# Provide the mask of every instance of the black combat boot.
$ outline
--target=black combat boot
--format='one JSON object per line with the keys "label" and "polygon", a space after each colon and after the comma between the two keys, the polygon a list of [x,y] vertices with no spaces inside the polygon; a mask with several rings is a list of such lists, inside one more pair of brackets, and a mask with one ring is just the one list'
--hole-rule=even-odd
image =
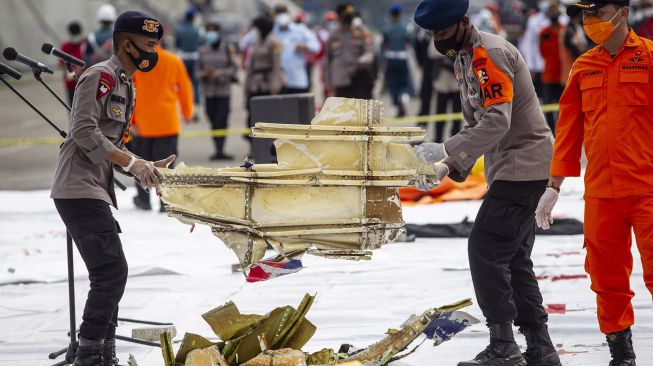
{"label": "black combat boot", "polygon": [[103,355],[104,349],[104,340],[91,340],[83,338],[80,338],[79,346],[75,360],[72,366],[105,366],[104,361]]}
{"label": "black combat boot", "polygon": [[527,362],[527,366],[560,366],[561,364],[559,357],[555,348],[553,345],[548,332],[548,328],[546,324],[542,324],[534,327],[524,327],[520,328],[520,332],[525,336],[527,344],[527,350],[523,355]]}
{"label": "black combat boot", "polygon": [[514,339],[512,327],[512,322],[505,322],[496,324],[488,323],[488,327],[490,331],[490,343],[485,350],[480,353],[472,360],[458,363],[458,366],[527,366],[526,360],[523,357],[519,348]]}
{"label": "black combat boot", "polygon": [[106,339],[104,345],[104,350],[103,354],[104,360],[104,365],[109,366],[117,366],[119,361],[116,355],[115,339]]}
{"label": "black combat boot", "polygon": [[628,328],[619,332],[612,333],[608,333],[606,337],[612,358],[608,366],[636,366],[635,357],[636,359],[632,343],[632,336],[631,329]]}

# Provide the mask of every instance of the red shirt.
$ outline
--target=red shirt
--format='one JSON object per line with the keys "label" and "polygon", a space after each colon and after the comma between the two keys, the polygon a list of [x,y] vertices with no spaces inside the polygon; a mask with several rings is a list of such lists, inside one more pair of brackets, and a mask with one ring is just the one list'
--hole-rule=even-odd
{"label": "red shirt", "polygon": [[[60,47],[62,51],[80,59],[83,59],[83,48],[85,43],[84,39],[77,44],[73,43],[69,41],[64,42]],[[73,79],[64,78],[65,85],[68,90],[74,90],[76,86],[76,81]],[[75,68],[77,66],[72,66]],[[60,63],[63,65],[63,62]]]}

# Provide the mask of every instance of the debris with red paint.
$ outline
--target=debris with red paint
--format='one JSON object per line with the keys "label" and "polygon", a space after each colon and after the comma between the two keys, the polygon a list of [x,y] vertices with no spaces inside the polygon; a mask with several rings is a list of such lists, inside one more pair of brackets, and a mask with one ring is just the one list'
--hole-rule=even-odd
{"label": "debris with red paint", "polygon": [[563,275],[555,276],[550,280],[553,282],[564,280],[583,279],[588,278],[588,275],[586,274],[579,274],[575,275]]}
{"label": "debris with red paint", "polygon": [[247,282],[255,282],[264,281],[297,272],[304,268],[300,260],[284,257],[282,258],[272,258],[261,261],[249,270],[246,278]]}
{"label": "debris with red paint", "polygon": [[565,314],[566,312],[566,304],[547,304],[545,309],[548,314]]}
{"label": "debris with red paint", "polygon": [[566,256],[579,255],[582,253],[578,251],[569,251],[571,252],[553,253],[547,253],[546,256],[552,256],[558,258],[562,256]]}
{"label": "debris with red paint", "polygon": [[564,349],[560,349],[559,351],[558,349],[558,355],[572,355],[584,353],[588,353],[588,351],[568,351]]}

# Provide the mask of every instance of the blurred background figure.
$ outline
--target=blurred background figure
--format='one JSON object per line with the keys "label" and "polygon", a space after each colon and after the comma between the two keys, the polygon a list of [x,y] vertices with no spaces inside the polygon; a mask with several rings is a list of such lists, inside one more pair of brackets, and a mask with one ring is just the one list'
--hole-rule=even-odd
{"label": "blurred background figure", "polygon": [[[137,103],[135,105],[132,121],[133,139],[130,143],[130,151],[144,159],[155,161],[163,159],[173,154],[178,155],[178,136],[181,131],[180,112],[186,124],[191,123],[194,109],[192,84],[182,60],[175,54],[157,45],[158,61],[155,67],[152,71],[145,73],[137,72],[133,77]],[[137,195],[134,199],[134,203],[137,208],[144,210],[151,210],[150,194],[136,183]],[[163,213],[163,204],[159,208]]]}
{"label": "blurred background figure", "polygon": [[[433,85],[436,92],[436,114],[454,113],[458,113],[462,112],[462,105],[460,95],[460,89],[455,76],[454,67],[454,63],[450,58],[443,55],[436,50],[432,42],[428,48],[429,58],[433,59],[436,64],[434,68],[435,72]],[[434,142],[442,143],[445,139],[445,128],[450,126],[450,134],[447,136],[455,136],[461,129],[461,120],[448,120],[447,122],[435,122],[435,129]]]}
{"label": "blurred background figure", "polygon": [[307,64],[306,53],[317,53],[320,49],[320,44],[315,34],[302,24],[293,23],[292,18],[285,6],[277,6],[275,9],[275,21],[274,34],[281,45],[281,66],[284,77],[284,82],[281,94],[305,93],[309,91],[309,79],[306,66]]}
{"label": "blurred background figure", "polygon": [[402,18],[402,10],[400,4],[396,3],[389,6],[389,24],[384,28],[383,33],[382,50],[381,57],[385,64],[385,82],[388,89],[394,105],[397,109],[397,117],[402,117],[406,116],[410,98],[414,92],[411,79],[408,61],[409,51],[411,39],[407,24]]}
{"label": "blurred background figure", "polygon": [[[200,28],[194,24],[197,11],[196,7],[191,7],[186,10],[184,18],[176,27],[175,36],[175,45],[187,71],[193,87],[194,103],[196,107],[199,106],[200,97],[199,88],[199,83],[197,75],[197,67],[198,51],[200,44]],[[197,110],[193,119],[198,120]]]}
{"label": "blurred background figure", "polygon": [[[255,32],[255,38],[248,50],[247,62],[245,66],[246,71],[245,90],[248,115],[247,119],[249,128],[253,127],[254,122],[251,117],[250,99],[257,96],[274,95],[279,93],[283,86],[283,76],[281,68],[281,44],[273,34],[274,24],[273,20],[266,16],[260,16],[253,21],[253,25]],[[248,135],[246,138],[250,141],[252,140]]]}
{"label": "blurred background figure", "polygon": [[634,29],[638,35],[649,39],[653,39],[653,0],[641,0],[638,8],[634,15],[632,20]]}
{"label": "blurred background figure", "polygon": [[528,16],[526,26],[523,34],[519,42],[518,47],[530,71],[533,82],[537,95],[542,98],[543,94],[541,76],[544,69],[544,60],[541,55],[539,47],[539,33],[551,23],[545,13],[549,6],[549,1],[539,1],[537,9]]}
{"label": "blurred background figure", "polygon": [[85,54],[86,67],[90,67],[96,63],[103,61],[108,60],[112,54],[112,48],[113,24],[117,16],[115,8],[109,4],[104,4],[98,8],[96,16],[97,21],[100,23],[99,28],[95,32],[89,33],[86,39]]}
{"label": "blurred background figure", "polygon": [[304,11],[300,11],[296,13],[293,19],[294,23],[299,25],[301,24],[306,25],[306,20],[307,16],[305,12]]}
{"label": "blurred background figure", "polygon": [[[200,77],[202,81],[205,100],[205,108],[206,114],[213,130],[220,130],[227,129],[230,110],[231,94],[231,84],[237,81],[237,75],[236,52],[222,36],[220,24],[216,21],[209,21],[206,25],[206,44],[199,49],[198,65]],[[225,136],[213,136],[215,151],[209,160],[230,160],[234,158],[224,152]]]}
{"label": "blurred background figure", "polygon": [[569,24],[563,28],[561,32],[560,45],[560,57],[561,63],[560,70],[561,74],[560,79],[563,86],[565,85],[573,64],[578,57],[590,49],[594,47],[593,42],[586,37],[583,27],[582,20],[582,14],[578,13],[575,17],[571,18]]}
{"label": "blurred background figure", "polygon": [[[418,66],[421,70],[421,78],[419,94],[420,99],[419,116],[426,116],[431,114],[431,109],[433,93],[433,81],[437,72],[436,65],[433,55],[428,49],[433,47],[432,37],[427,31],[419,26],[414,34],[413,43],[414,54]],[[417,125],[428,130],[428,124],[425,122],[421,122]]]}
{"label": "blurred background figure", "polygon": [[312,90],[313,86],[313,71],[315,67],[318,63],[319,58],[323,57],[323,43],[319,38],[316,29],[311,29],[308,24],[309,17],[303,10],[296,13],[294,19],[294,23],[305,28],[307,32],[311,33],[318,43],[318,51],[314,52],[307,50],[304,51],[307,79],[308,77],[308,91]]}
{"label": "blurred background figure", "polygon": [[471,17],[470,19],[477,28],[478,30],[489,33],[498,35],[502,37],[506,38],[507,34],[504,29],[501,19],[499,5],[494,1],[490,1],[485,4],[483,9]]}
{"label": "blurred background figure", "polygon": [[326,49],[326,83],[328,88],[334,88],[336,96],[352,98],[371,99],[374,85],[374,78],[372,66],[374,59],[371,37],[360,30],[352,26],[355,10],[351,4],[340,4],[336,9],[339,19],[339,25],[337,29],[330,33]]}
{"label": "blurred background figure", "polygon": [[[81,25],[77,20],[72,22],[67,25],[68,39],[60,45],[60,50],[80,59],[84,59],[84,46],[85,40],[82,31]],[[77,83],[74,77],[75,74],[82,71],[76,66],[72,66],[74,71],[73,73],[69,72],[64,63],[60,62],[64,77],[64,82],[70,106],[72,104],[75,88]]]}
{"label": "blurred background figure", "polygon": [[324,12],[323,22],[322,26],[318,29],[318,36],[320,40],[325,44],[329,37],[330,33],[334,32],[339,26],[338,20],[338,16],[336,12],[332,10]]}
{"label": "blurred background figure", "polygon": [[[563,90],[561,79],[561,60],[559,39],[562,28],[559,22],[559,18],[561,14],[560,10],[558,6],[551,5],[546,12],[550,24],[542,29],[539,35],[539,44],[540,52],[544,62],[544,67],[541,75],[542,87],[542,100],[544,104],[551,104],[558,103]],[[553,133],[555,134],[555,129],[557,113],[548,111],[545,115],[547,123]]]}
{"label": "blurred background figure", "polygon": [[328,96],[335,95],[335,91],[328,88],[326,81],[326,50],[327,44],[330,34],[336,30],[339,26],[337,13],[332,10],[324,12],[322,24],[318,28],[317,33],[318,39],[321,45],[321,51],[315,55],[315,61],[320,73],[320,80],[322,83],[324,99]]}
{"label": "blurred background figure", "polygon": [[242,59],[241,60],[243,69],[246,69],[250,59],[250,51],[252,46],[258,37],[259,32],[252,21],[248,30],[244,32],[238,43],[239,50],[241,54]]}

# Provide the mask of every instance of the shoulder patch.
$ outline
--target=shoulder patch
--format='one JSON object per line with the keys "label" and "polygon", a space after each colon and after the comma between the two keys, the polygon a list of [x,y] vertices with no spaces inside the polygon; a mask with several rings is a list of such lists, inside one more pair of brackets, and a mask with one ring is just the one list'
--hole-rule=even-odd
{"label": "shoulder patch", "polygon": [[483,101],[483,107],[486,108],[493,105],[512,102],[513,98],[513,81],[499,68],[496,65],[489,56],[484,47],[479,47],[473,49],[473,60],[472,65],[475,75],[478,80]]}
{"label": "shoulder patch", "polygon": [[110,92],[115,85],[115,81],[113,77],[109,74],[101,71],[96,94],[96,100],[98,100]]}

